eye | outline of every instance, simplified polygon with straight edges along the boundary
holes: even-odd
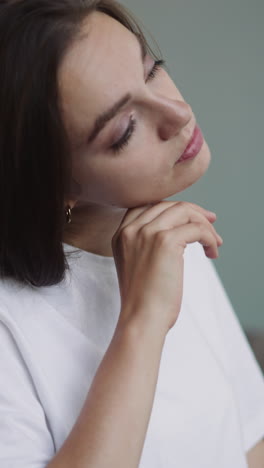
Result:
[[[131,116],[129,124],[124,134],[119,141],[118,141],[111,146],[110,149],[113,153],[117,154],[123,150],[125,146],[127,146],[131,138],[135,131],[136,125],[136,120]],[[166,64],[164,60],[158,60],[156,61],[155,61],[153,66],[147,77],[147,82],[154,79],[156,75],[162,66]]]
[[[165,62],[164,60],[159,60],[154,62],[154,66],[153,67],[148,75],[147,81],[154,79],[157,73],[162,66],[164,66]]]
[[[136,120],[131,116],[129,124],[124,134],[119,141],[118,141],[113,145],[109,148],[116,154],[119,153],[128,143],[134,132],[136,127]]]

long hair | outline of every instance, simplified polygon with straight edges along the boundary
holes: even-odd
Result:
[[[18,281],[36,286],[46,286],[58,283],[63,279],[68,264],[64,253],[62,240],[65,226],[64,209],[65,197],[69,188],[71,173],[71,156],[69,139],[62,120],[60,109],[57,73],[63,58],[72,43],[80,37],[82,22],[92,11],[101,11],[117,20],[134,33],[139,35],[148,49],[149,47],[138,23],[124,7],[112,0],[0,0],[0,198],[1,202],[0,217],[0,276],[14,278]]]

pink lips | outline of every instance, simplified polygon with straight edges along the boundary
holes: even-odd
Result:
[[[202,133],[199,127],[196,125],[192,136],[186,148],[181,156],[177,162],[177,163],[195,158],[198,154],[200,151],[202,147],[204,142],[204,138]]]

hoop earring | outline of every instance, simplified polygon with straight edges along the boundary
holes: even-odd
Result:
[[[70,206],[67,206],[65,209],[65,215],[66,223],[69,224],[71,223],[72,219],[72,211]]]

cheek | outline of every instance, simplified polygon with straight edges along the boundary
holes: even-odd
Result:
[[[110,204],[126,207],[131,207],[153,199],[156,195],[164,186],[164,182],[168,176],[169,166],[159,152],[157,145],[147,146],[143,145],[136,150],[131,146],[130,150],[115,156],[111,156],[107,157],[98,155],[97,160],[91,158],[89,163],[84,161],[77,166],[76,163],[73,172],[73,176],[77,182],[81,185],[82,193],[79,199],[81,201]]]

